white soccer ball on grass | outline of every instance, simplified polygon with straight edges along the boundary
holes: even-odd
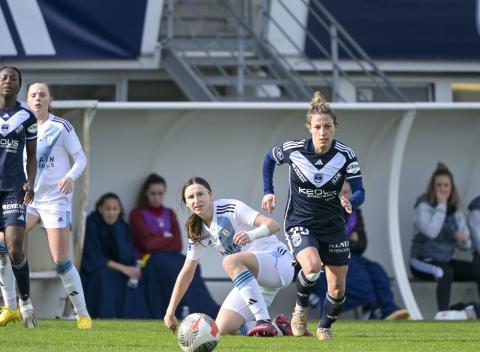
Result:
[[[206,314],[200,313],[194,313],[185,317],[178,328],[177,337],[179,345],[184,352],[209,352],[214,350],[218,343],[220,335],[218,328],[214,320]]]

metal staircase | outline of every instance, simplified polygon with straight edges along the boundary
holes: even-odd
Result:
[[[163,13],[161,33],[162,53],[162,65],[190,100],[197,101],[310,101],[313,89],[294,68],[287,57],[281,54],[265,35],[265,30],[268,26],[282,29],[287,41],[292,41],[288,33],[270,14],[270,0],[166,0]],[[332,60],[333,74],[327,75],[318,69],[313,61],[307,58],[298,44],[293,43],[298,49],[298,54],[309,66],[310,70],[327,86],[332,87],[332,101],[344,101],[338,90],[338,82],[340,78],[354,82],[340,66],[334,54],[335,47],[325,51],[328,60]],[[359,62],[369,77],[374,77],[376,85],[393,91],[393,100],[406,101],[401,94],[370,60],[363,58]],[[344,31],[334,19],[327,17],[329,32],[333,27],[341,35]],[[295,14],[283,0],[274,0],[286,9],[290,16],[300,23]],[[318,11],[317,7],[310,6],[311,11]],[[344,43],[338,39],[336,45]],[[306,35],[310,35],[305,27]]]

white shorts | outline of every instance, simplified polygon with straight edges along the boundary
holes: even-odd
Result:
[[[281,288],[286,287],[292,282],[294,274],[294,267],[292,266],[293,256],[288,250],[282,249],[279,251],[251,251],[257,258],[259,266],[257,281],[259,285],[267,307],[270,306],[274,298]],[[246,303],[235,286],[223,302],[222,307],[237,312],[247,321],[256,320]]]
[[[44,228],[65,228],[69,226],[71,222],[71,211],[55,210],[43,210],[35,208],[28,206],[27,209],[27,216],[32,215],[40,220],[40,226]]]

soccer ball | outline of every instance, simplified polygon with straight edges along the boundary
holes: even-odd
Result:
[[[219,330],[214,320],[206,314],[200,313],[194,313],[185,317],[179,326],[177,336],[178,342],[182,350],[186,352],[209,352],[214,350],[218,343],[219,337]]]

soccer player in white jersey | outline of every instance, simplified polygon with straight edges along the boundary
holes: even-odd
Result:
[[[27,259],[23,251],[23,242],[25,231],[26,206],[32,202],[34,197],[34,191],[33,187],[36,171],[36,150],[37,128],[35,115],[28,109],[17,101],[17,95],[21,87],[22,79],[20,71],[14,67],[5,67],[0,69],[0,230],[0,285],[4,302],[0,315],[0,326],[6,326],[9,322],[18,320],[22,317],[26,327],[34,327],[36,322],[30,298],[29,268]],[[19,303],[20,311],[17,307],[15,291],[15,277],[17,281],[20,295]],[[27,179],[25,176],[23,160],[23,152],[25,148],[27,158],[26,163]],[[11,288],[13,295],[8,293],[5,287],[9,280],[13,282]]]
[[[42,82],[36,82],[29,86],[27,94],[27,103],[31,110],[37,114],[38,134],[37,151],[37,171],[34,189],[36,196],[33,202],[27,207],[27,221],[26,232],[38,224],[45,229],[48,240],[52,258],[59,276],[77,315],[77,325],[79,329],[91,329],[92,322],[87,310],[82,286],[79,274],[69,257],[71,206],[71,201],[74,182],[81,174],[85,168],[87,161],[78,138],[71,124],[67,121],[49,113],[49,107],[53,97],[49,86]],[[14,292],[14,282],[5,282],[6,287]],[[70,168],[69,155],[74,160],[74,164]]]
[[[234,287],[223,303],[216,319],[221,334],[239,334],[253,336],[275,336],[279,334],[279,329],[273,325],[267,308],[281,288],[288,286],[293,278],[292,256],[282,242],[273,234],[280,229],[276,221],[259,213],[240,201],[233,199],[223,199],[213,200],[212,190],[207,181],[199,177],[193,177],[186,182],[182,188],[182,200],[192,213],[187,221],[186,225],[189,241],[187,256],[183,267],[177,278],[164,320],[166,326],[172,331],[176,330],[175,310],[190,285],[200,258],[208,246],[216,249],[224,256],[223,263],[224,269],[233,282]]]
[[[276,202],[273,185],[273,176],[275,165],[290,164],[289,197],[285,218],[285,232],[290,249],[301,267],[296,279],[297,299],[291,323],[294,336],[302,336],[306,330],[308,300],[309,294],[318,279],[323,266],[328,284],[328,290],[323,306],[322,317],[317,329],[317,339],[322,340],[333,340],[331,327],[337,318],[345,301],[346,278],[350,255],[349,242],[345,234],[345,211],[349,213],[364,202],[364,192],[359,164],[353,150],[334,138],[337,124],[336,116],[319,91],[315,92],[305,124],[311,135],[311,139],[298,141],[289,141],[273,148],[266,154],[263,165],[264,195],[262,206],[265,210],[272,211]],[[353,193],[349,198],[339,195],[345,179],[349,181]]]

